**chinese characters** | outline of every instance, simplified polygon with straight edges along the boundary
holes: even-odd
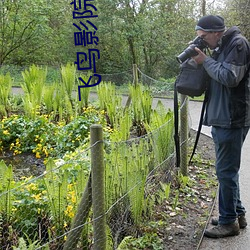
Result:
[[[74,33],[74,40],[75,46],[82,46],[87,47],[85,46],[94,45],[92,46],[98,45],[99,39],[96,34],[97,30],[98,30],[93,21],[93,19],[98,17],[97,12],[97,8],[92,4],[87,2],[94,2],[94,0],[75,0],[70,3],[74,8],[72,13],[74,22],[73,25],[77,30]],[[86,87],[90,87],[98,85],[101,81],[101,75],[96,74],[96,60],[100,59],[100,53],[98,49],[90,48],[87,53],[83,52],[77,52],[76,57],[78,58],[75,62],[78,70],[93,70],[93,75],[89,77],[88,82],[84,81],[80,76],[79,79],[83,84],[78,86],[79,101],[81,101],[81,94],[80,89]]]

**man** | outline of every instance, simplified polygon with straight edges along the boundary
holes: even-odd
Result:
[[[216,172],[219,183],[219,218],[212,220],[213,227],[205,231],[206,237],[218,238],[235,235],[239,235],[239,228],[245,228],[247,224],[245,216],[246,211],[241,202],[239,188],[239,174],[242,146],[249,129],[250,123],[250,78],[249,74],[250,54],[250,47],[248,42],[237,27],[233,27],[227,30],[225,29],[224,20],[221,16],[208,15],[201,18],[198,22],[195,28],[197,35],[204,39],[208,46],[213,52],[211,57],[206,56],[200,49],[194,48],[199,54],[192,58],[199,64],[203,64],[204,67],[211,79],[208,89],[208,99],[204,121],[204,125],[212,126],[212,136],[215,144],[216,160]]]

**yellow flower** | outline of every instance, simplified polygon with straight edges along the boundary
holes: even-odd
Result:
[[[16,212],[17,210],[17,208],[13,207],[12,210],[12,212]]]
[[[33,183],[30,183],[30,184],[26,186],[26,189],[29,191],[33,191],[37,190],[37,185]]]
[[[38,152],[36,152],[36,158],[41,158],[40,153]]]
[[[10,134],[8,130],[4,130],[3,133],[5,135],[9,135]]]
[[[43,147],[43,150],[42,150],[46,157],[48,157],[48,152],[46,147]]]
[[[37,201],[40,201],[41,199],[41,193],[38,194],[34,195],[31,196]]]
[[[76,196],[74,195],[72,195],[71,200],[72,203],[76,203]]]
[[[70,216],[68,217],[72,218],[74,217],[73,206],[72,205],[68,205],[66,209],[66,211],[64,211],[65,215]]]

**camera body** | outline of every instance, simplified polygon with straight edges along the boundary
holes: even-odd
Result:
[[[207,44],[201,37],[197,36],[183,52],[177,56],[177,59],[179,63],[182,63],[187,60],[187,59],[196,55],[198,55],[199,54],[195,51],[195,47],[200,48],[198,49],[202,50],[206,48],[207,48]]]

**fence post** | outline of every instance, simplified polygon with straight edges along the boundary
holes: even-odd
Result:
[[[104,158],[103,135],[103,131],[101,125],[96,124],[91,126],[90,130],[91,144],[91,157],[92,193],[93,217],[93,229],[94,239],[93,250],[106,250],[106,223],[105,208],[104,177]]]
[[[135,64],[133,64],[133,73],[134,85],[137,85],[138,83],[138,76],[137,65]]]
[[[133,64],[133,82],[135,86],[138,84],[138,76],[137,65],[135,64]],[[126,102],[124,111],[130,106],[131,102],[131,96],[129,93],[128,97],[127,102]]]
[[[187,176],[188,172],[188,97],[185,95],[180,94],[181,100],[180,119],[180,146],[181,144],[180,153],[181,157],[180,162],[181,175]]]

